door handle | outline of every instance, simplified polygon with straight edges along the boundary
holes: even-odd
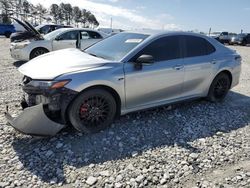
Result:
[[[182,65],[177,65],[173,67],[173,69],[178,70],[180,70],[184,68],[184,66]]]
[[[216,63],[217,65],[217,59],[216,61],[215,59],[211,61],[211,64],[215,65]]]

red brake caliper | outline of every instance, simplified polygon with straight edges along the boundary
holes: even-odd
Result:
[[[85,118],[87,114],[88,110],[88,106],[85,104],[83,104],[80,108],[80,114],[81,118]]]

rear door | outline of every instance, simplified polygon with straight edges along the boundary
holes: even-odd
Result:
[[[81,31],[81,49],[83,50],[96,43],[102,40],[104,38],[97,32],[93,31],[89,31],[83,30],[85,31]]]
[[[208,88],[212,78],[214,76],[217,64],[217,60],[215,54],[216,48],[205,39],[200,37],[188,35],[184,35],[186,36],[182,36],[183,45],[184,49],[184,62],[185,72],[184,81],[183,94],[185,97],[188,96],[192,96],[201,95]]]
[[[74,31],[69,31],[65,32],[57,37],[54,41],[53,39],[53,51],[62,49],[71,48],[76,48],[76,43],[78,36],[79,31],[77,30],[72,30]]]

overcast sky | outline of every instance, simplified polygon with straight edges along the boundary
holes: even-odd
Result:
[[[99,22],[101,27],[109,27],[111,16],[113,19],[113,28],[130,29],[135,29],[150,28],[155,29],[178,30],[192,30],[197,29],[201,31],[208,32],[209,28],[212,27],[212,31],[228,31],[237,32],[239,33],[242,28],[245,32],[250,32],[250,0],[42,0],[28,0],[35,4],[40,3],[47,7],[48,7],[53,3],[71,3],[74,7],[75,5],[89,10],[95,14]]]

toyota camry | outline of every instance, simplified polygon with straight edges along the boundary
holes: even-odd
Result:
[[[19,70],[24,76],[22,88],[25,94],[22,104],[24,111],[17,117],[13,117],[6,111],[6,116],[9,123],[16,129],[26,134],[37,135],[54,135],[67,125],[71,125],[79,131],[86,133],[95,133],[108,127],[117,116],[140,110],[151,108],[192,99],[205,98],[212,102],[222,102],[231,88],[238,84],[241,71],[241,56],[234,51],[222,45],[214,39],[198,34],[183,32],[145,32],[124,32],[105,39],[83,51],[76,49],[66,49],[45,54],[36,58],[21,66]]]

